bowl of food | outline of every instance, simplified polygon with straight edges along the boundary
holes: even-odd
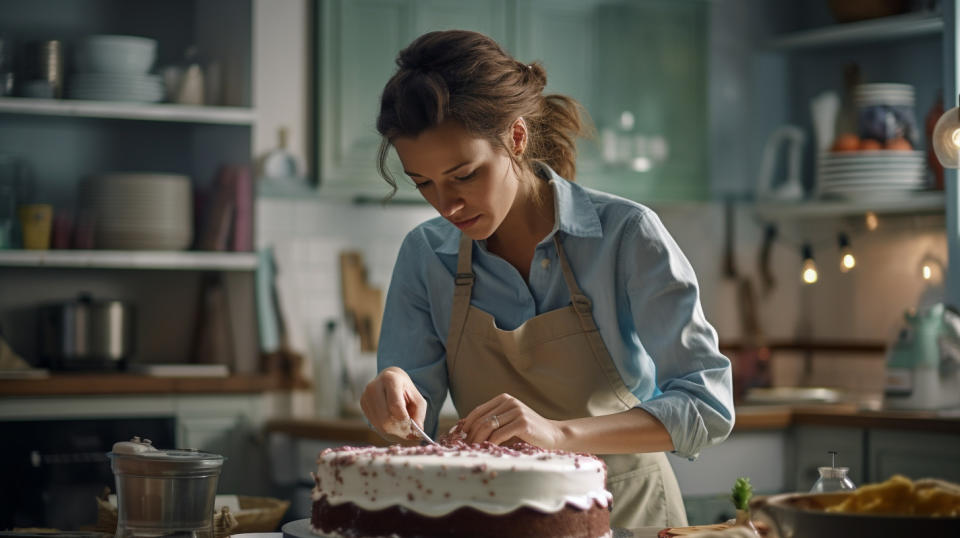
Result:
[[[936,479],[912,480],[897,474],[885,482],[865,485],[852,491],[812,494],[790,493],[755,498],[750,504],[751,512],[759,519],[770,525],[773,535],[782,538],[813,536],[820,538],[866,536],[878,538],[912,536],[960,536],[960,485]]]

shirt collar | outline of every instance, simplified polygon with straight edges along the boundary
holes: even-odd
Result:
[[[547,165],[542,163],[536,163],[541,167],[537,176],[549,181],[554,190],[555,214],[555,221],[553,230],[545,237],[544,241],[550,240],[559,230],[570,235],[584,237],[602,237],[602,228],[599,216],[593,204],[584,188],[561,177]],[[443,254],[457,254],[459,250],[460,233],[450,233],[439,246],[436,251]]]

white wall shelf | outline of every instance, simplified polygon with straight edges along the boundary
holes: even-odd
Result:
[[[18,98],[0,98],[0,113],[55,116],[119,119],[166,122],[231,125],[251,125],[255,122],[256,114],[255,109],[242,107],[227,107],[193,106],[164,103],[151,104],[101,101]]]
[[[860,200],[819,200],[799,202],[762,202],[757,204],[755,208],[756,213],[760,218],[773,220],[854,216],[872,212],[879,214],[896,214],[943,213],[945,209],[945,197],[942,191],[918,192],[900,197],[864,199]]]
[[[0,267],[75,268],[162,270],[203,270],[226,271],[251,271],[256,269],[258,261],[256,253],[242,252],[155,251],[76,250],[0,250]]]
[[[782,35],[773,39],[767,44],[767,48],[775,50],[797,50],[895,40],[913,36],[934,35],[942,34],[944,27],[943,18],[938,15],[929,13],[911,13],[908,14],[850,23],[840,24]]]

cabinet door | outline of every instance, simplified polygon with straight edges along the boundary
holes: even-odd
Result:
[[[324,189],[336,193],[379,196],[386,195],[390,190],[376,171],[376,157],[380,139],[375,126],[381,91],[396,68],[395,60],[398,52],[418,36],[432,30],[460,28],[484,32],[502,43],[509,42],[506,33],[506,0],[441,1],[434,0],[324,0],[319,9],[319,48],[320,68],[318,117],[321,182]],[[401,190],[410,196],[419,196],[398,176]],[[391,153],[391,167],[397,175],[401,170]]]
[[[317,83],[319,97],[318,138],[322,189],[364,190],[378,184],[375,161],[379,139],[375,128],[380,92],[394,69],[396,53],[408,42],[411,12],[409,0],[329,0],[320,3],[318,11],[320,78]]]
[[[789,485],[791,490],[803,492],[809,491],[819,476],[818,467],[831,466],[830,451],[836,451],[838,455],[837,466],[849,468],[848,477],[858,486],[868,480],[864,458],[864,443],[865,433],[864,429],[809,426],[798,426],[793,430],[794,442],[791,447],[792,455],[791,459],[794,463],[793,484]]]
[[[901,474],[913,479],[933,477],[960,482],[960,435],[952,434],[888,430],[870,430],[868,439],[870,479],[875,482],[886,480],[895,474]]]
[[[710,194],[707,173],[707,83],[706,44],[707,24],[706,3],[649,0],[644,2],[603,3],[598,7],[596,99],[592,112],[598,130],[602,165],[596,179],[584,177],[584,184],[594,181],[597,186],[640,201],[705,199]]]

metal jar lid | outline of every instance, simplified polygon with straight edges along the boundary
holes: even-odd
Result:
[[[190,449],[159,450],[153,447],[147,439],[143,443],[137,438],[131,441],[114,444],[113,450],[107,454],[111,461],[113,473],[151,477],[195,477],[219,475],[225,458],[221,455],[202,452]]]

